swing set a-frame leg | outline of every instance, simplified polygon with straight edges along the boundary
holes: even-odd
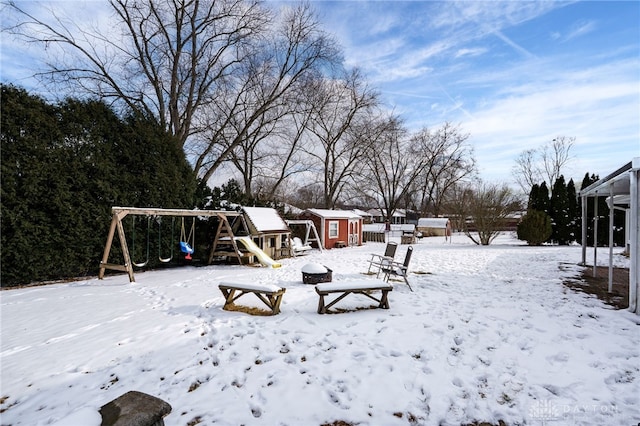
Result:
[[[130,257],[125,235],[124,228],[122,224],[122,220],[128,213],[114,213],[112,219],[108,236],[100,266],[98,279],[104,279],[105,269],[109,269],[127,272],[130,282],[135,282],[133,267]],[[108,260],[114,236],[117,229],[124,260],[124,265],[114,264],[108,263]]]

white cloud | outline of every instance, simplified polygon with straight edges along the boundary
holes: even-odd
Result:
[[[488,50],[487,48],[481,47],[478,47],[474,48],[464,48],[458,49],[454,56],[455,58],[468,57],[474,57],[479,56],[487,52]]]
[[[581,175],[587,171],[603,174],[617,163],[623,163],[634,156],[640,155],[640,127],[638,114],[640,103],[637,80],[632,75],[639,65],[637,60],[615,63],[578,72],[556,73],[553,81],[534,81],[527,84],[504,88],[502,96],[491,101],[485,108],[472,110],[473,119],[463,121],[464,128],[470,132],[477,147],[478,160],[487,176],[504,176],[504,172],[510,168],[516,155],[525,149],[537,147],[559,135],[576,137],[575,154],[580,166],[576,171]],[[602,150],[605,156],[591,154]]]
[[[593,21],[589,21],[585,22],[581,22],[577,24],[572,28],[570,32],[563,37],[563,41],[568,41],[573,39],[587,34],[593,32],[596,28],[596,23]]]

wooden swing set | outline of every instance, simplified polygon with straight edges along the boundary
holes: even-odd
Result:
[[[134,271],[133,267],[145,267],[149,261],[151,220],[155,217],[158,223],[158,259],[164,263],[170,262],[174,256],[174,235],[175,217],[182,217],[180,248],[185,255],[185,259],[190,259],[195,250],[195,225],[196,217],[217,217],[219,222],[208,260],[209,265],[216,256],[236,257],[241,265],[242,259],[248,256],[239,250],[234,233],[242,232],[248,235],[249,231],[242,212],[207,210],[195,210],[123,207],[113,207],[111,224],[99,270],[99,279],[103,279],[106,269],[127,272],[130,282],[135,282]],[[134,217],[131,233],[132,237],[132,249],[135,254],[135,216],[147,216],[146,239],[146,258],[141,262],[133,262],[131,254],[128,247],[123,220],[130,215]],[[162,221],[163,216],[171,217],[171,241],[169,256],[163,257],[161,252]],[[114,237],[117,232],[123,257],[123,264],[108,263]],[[185,217],[193,217],[190,233],[185,232]]]

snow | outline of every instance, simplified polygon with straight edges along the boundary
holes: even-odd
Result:
[[[324,292],[370,289],[387,289],[393,286],[381,280],[367,279],[362,280],[351,280],[339,282],[335,282],[323,283],[316,285],[318,290]]]
[[[243,207],[243,210],[258,232],[279,231],[290,231],[287,225],[275,209],[263,207]]]
[[[232,287],[237,288],[244,290],[264,292],[279,292],[282,288],[274,284],[263,284],[255,282],[250,282],[228,281],[223,281],[219,283],[224,286]]]
[[[375,276],[365,276],[371,252],[384,253],[384,243],[319,252],[315,250],[305,256],[282,260],[282,269],[231,266],[185,267],[136,274],[137,283],[129,284],[126,275],[0,292],[2,321],[0,415],[2,425],[99,425],[98,408],[132,389],[165,399],[174,409],[165,419],[166,426],[191,424],[248,425],[318,425],[342,420],[356,425],[458,425],[478,421],[516,425],[634,425],[640,422],[640,317],[625,310],[614,310],[594,297],[568,289],[561,281],[579,274],[580,246],[527,247],[508,235],[502,235],[489,247],[476,246],[457,234],[450,245],[437,238],[425,238],[415,245],[409,276],[414,292],[398,281],[389,295],[390,309],[355,310],[372,302],[362,295],[352,295],[339,303],[353,312],[318,316],[315,287],[301,283],[300,267],[314,261],[332,269],[334,282],[375,280]],[[287,287],[278,316],[253,316],[243,312],[222,310],[225,301],[217,285],[229,280]],[[401,245],[395,258],[402,259],[407,246]],[[628,260],[616,254],[616,264],[628,265]],[[605,250],[598,256],[602,263],[609,261]]]
[[[301,271],[302,273],[311,274],[326,274],[329,270],[324,266],[320,264],[316,263],[309,263],[302,266]]]
[[[332,219],[361,219],[363,218],[352,211],[339,210],[321,209],[308,209],[307,211],[315,215],[323,218]]]

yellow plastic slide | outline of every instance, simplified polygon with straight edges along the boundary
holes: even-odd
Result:
[[[247,250],[256,256],[256,257],[261,264],[273,268],[279,268],[282,266],[280,263],[276,262],[262,250],[258,247],[252,239],[248,237],[236,237],[235,240],[241,242],[245,248]]]

